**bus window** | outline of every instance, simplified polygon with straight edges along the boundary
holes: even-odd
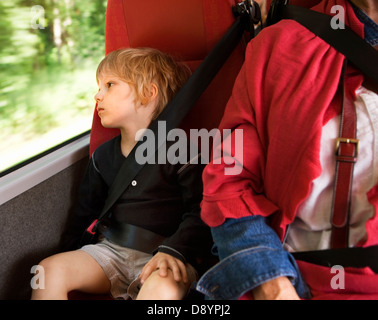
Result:
[[[104,55],[104,39],[106,0],[1,0],[0,7],[0,173],[90,129],[95,101],[93,97],[97,91],[95,76],[96,67]]]

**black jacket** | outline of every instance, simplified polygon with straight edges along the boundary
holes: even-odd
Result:
[[[107,218],[108,232],[116,225],[122,223],[130,224],[149,230],[166,237],[161,246],[155,251],[162,251],[179,258],[178,251],[186,261],[196,266],[198,261],[208,258],[210,254],[210,249],[213,243],[210,230],[202,221],[200,217],[200,203],[202,199],[202,164],[170,164],[167,160],[167,164],[146,164],[112,208],[110,217]],[[79,191],[79,200],[74,213],[74,217],[65,240],[66,245],[77,245],[83,232],[100,213],[106,199],[108,191],[124,159],[120,147],[120,135],[98,147],[92,156]]]

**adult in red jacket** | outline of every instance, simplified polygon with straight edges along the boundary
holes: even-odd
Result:
[[[345,57],[304,27],[292,20],[283,20],[263,30],[247,47],[245,62],[236,80],[233,92],[220,125],[220,129],[232,129],[232,134],[225,139],[216,154],[222,155],[221,165],[216,158],[206,167],[203,175],[204,185],[204,196],[202,204],[202,218],[212,229],[215,246],[221,261],[200,279],[197,289],[213,299],[235,299],[243,296],[258,299],[287,299],[310,298],[317,299],[378,298],[378,275],[369,267],[357,268],[349,266],[326,266],[292,259],[292,252],[330,249],[332,199],[335,174],[335,142],[338,135],[342,102],[338,90]],[[369,247],[378,244],[378,218],[376,214],[378,199],[378,96],[365,82],[364,76],[349,64],[345,77],[346,98],[353,102],[357,111],[357,137],[360,141],[359,155],[354,171],[349,231],[349,246]],[[346,18],[342,21],[373,46],[378,45],[378,3],[373,0],[323,0],[313,10],[328,14],[340,13]],[[243,131],[243,152],[236,152],[235,146],[236,130]],[[235,156],[240,155],[233,165],[228,164]],[[226,173],[225,168],[234,169],[235,174]]]

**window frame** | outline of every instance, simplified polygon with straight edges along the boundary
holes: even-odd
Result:
[[[0,206],[5,203],[53,176],[82,159],[89,156],[90,130],[87,131],[52,148],[1,173],[0,180]]]

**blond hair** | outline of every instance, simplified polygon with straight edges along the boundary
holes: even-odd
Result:
[[[171,56],[153,48],[129,48],[125,49],[120,49],[109,53],[100,63],[97,69],[96,76],[97,80],[103,73],[109,73],[113,74],[130,85],[135,91],[137,99],[143,104],[148,102],[150,98],[150,85],[155,84],[158,89],[158,102],[152,120],[155,120],[190,76],[190,69],[183,63],[178,62]]]

